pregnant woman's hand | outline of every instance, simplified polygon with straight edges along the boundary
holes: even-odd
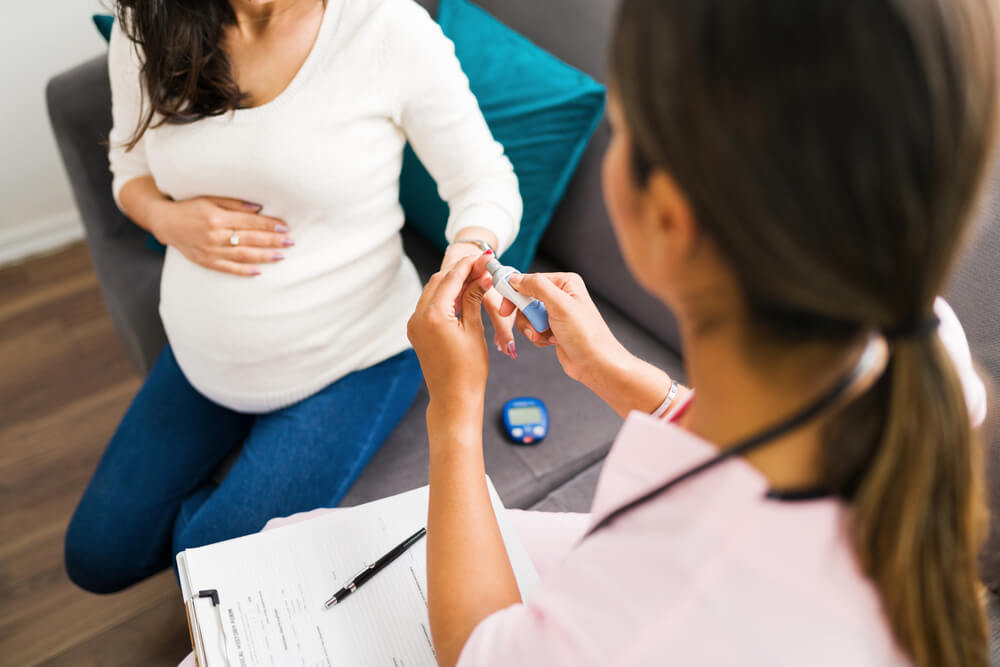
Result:
[[[182,201],[162,200],[151,209],[150,228],[154,235],[161,243],[174,247],[192,262],[213,270],[243,276],[255,276],[261,272],[256,265],[277,262],[285,259],[281,249],[295,245],[288,235],[288,228],[282,220],[260,214],[261,206],[237,200],[217,197],[200,197]]]

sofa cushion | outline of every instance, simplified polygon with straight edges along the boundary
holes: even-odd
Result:
[[[542,500],[534,504],[531,509],[535,511],[556,512],[569,512],[586,513],[590,511],[603,464],[603,460],[592,465],[564,484],[548,493]]]
[[[487,387],[484,444],[487,470],[507,507],[529,508],[556,488],[603,459],[622,422],[618,415],[582,385],[567,378],[561,369],[552,349],[537,349],[518,334],[519,359],[511,360],[491,347],[490,375]],[[427,393],[422,389],[415,404],[373,459],[343,501],[343,505],[354,505],[426,484],[428,469],[428,445],[425,420]],[[546,403],[550,413],[550,434],[537,446],[515,446],[506,441],[500,421],[500,411],[506,400],[519,395],[534,395]],[[612,307],[598,298],[598,305],[615,333],[631,351],[663,368],[673,376],[680,377],[680,363],[675,355]],[[404,236],[409,254],[425,279],[438,267],[440,253],[418,235],[408,231]],[[551,270],[552,266],[537,260],[532,270]],[[488,340],[492,335],[489,319],[485,318]]]

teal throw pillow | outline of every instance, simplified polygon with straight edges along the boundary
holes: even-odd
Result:
[[[438,22],[443,31],[455,44],[456,54],[495,139],[501,143],[517,174],[524,206],[519,235],[511,247],[503,254],[504,263],[525,270],[532,261],[540,240],[593,133],[604,112],[605,88],[587,75],[557,59],[467,0],[440,0]],[[405,153],[400,185],[400,199],[409,222],[442,250],[447,244],[443,234],[448,220],[448,205],[439,198],[436,185],[408,145]]]
[[[105,40],[109,42],[114,21],[114,17],[110,15],[100,14],[94,14],[92,17],[93,22]]]

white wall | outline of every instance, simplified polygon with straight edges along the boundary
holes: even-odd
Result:
[[[0,265],[54,248],[81,237],[83,233],[60,158],[49,125],[44,96],[45,85],[50,77],[101,52],[106,46],[91,22],[92,13],[110,13],[96,0],[28,0],[19,2],[4,2],[0,30]]]

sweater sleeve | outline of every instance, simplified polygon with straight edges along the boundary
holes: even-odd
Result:
[[[122,30],[120,22],[116,20],[111,34],[108,57],[108,64],[112,103],[112,127],[109,137],[109,164],[112,175],[112,193],[116,204],[121,208],[119,197],[122,187],[131,180],[151,174],[146,157],[146,139],[145,135],[131,151],[126,150],[127,142],[136,129],[143,110],[147,108],[141,87],[140,72],[140,61],[136,47]]]
[[[445,236],[451,242],[462,228],[472,226],[484,227],[497,235],[499,255],[514,242],[519,230],[522,208],[517,178],[502,146],[493,138],[456,56],[454,46],[423,8],[411,0],[394,0],[391,4],[390,30],[387,35],[388,69],[393,81],[398,123],[416,153],[438,185],[439,196],[448,203],[450,211]]]

